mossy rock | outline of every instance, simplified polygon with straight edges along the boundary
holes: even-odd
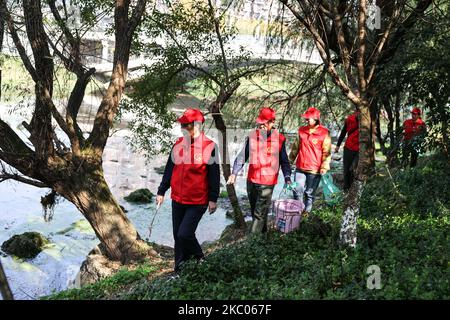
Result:
[[[49,240],[39,233],[35,232],[27,232],[19,235],[15,235],[11,238],[3,243],[1,247],[3,251],[9,254],[22,258],[27,259],[31,259],[37,256],[49,242]]]
[[[153,193],[149,190],[145,188],[146,189],[139,189],[133,192],[129,195],[123,198],[127,201],[135,203],[149,203],[152,201]]]
[[[242,231],[244,230],[236,229],[236,228],[233,223],[227,226],[226,226],[220,237],[218,241],[221,243],[230,243],[235,241],[241,238],[247,233],[248,233],[251,227],[252,221],[246,221],[246,232]]]
[[[164,259],[174,259],[174,248],[173,248],[169,246],[158,244],[154,242],[145,241]]]
[[[60,231],[56,232],[56,234],[61,235],[67,234],[69,232],[73,230],[75,230],[81,233],[89,234],[94,232],[91,226],[88,221],[84,219],[81,219],[71,224],[70,227],[67,228]]]

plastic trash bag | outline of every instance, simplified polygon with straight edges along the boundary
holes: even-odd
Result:
[[[323,189],[324,198],[326,203],[331,206],[337,205],[341,200],[342,198],[342,191],[333,183],[333,179],[331,173],[330,174],[329,172],[322,176],[321,181],[321,185]]]

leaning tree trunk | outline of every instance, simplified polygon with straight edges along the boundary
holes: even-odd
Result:
[[[222,170],[225,181],[227,181],[231,173],[230,162],[228,151],[227,134],[226,129],[227,131],[226,125],[221,113],[221,109],[238,87],[239,82],[228,90],[221,90],[215,102],[210,105],[209,109],[212,114],[215,123],[216,129],[218,129],[221,134],[219,141],[219,145],[222,162]],[[229,199],[233,209],[234,224],[236,228],[244,230],[246,229],[246,225],[243,213],[240,207],[236,192],[234,185],[230,185],[226,184],[226,187]]]
[[[357,169],[355,174],[355,178],[345,199],[344,204],[344,213],[340,233],[340,243],[352,247],[356,247],[357,235],[357,218],[360,212],[360,201],[364,186],[374,167],[373,157],[374,151],[374,122],[371,118],[371,114],[368,102],[363,102],[360,106],[359,137],[360,141],[359,159]]]
[[[223,119],[222,115],[214,115],[213,117],[215,121],[216,127],[221,133],[222,136],[219,143],[219,148],[221,149],[222,167],[222,171],[226,182],[231,174],[231,169],[229,155],[227,151],[227,139],[226,128]],[[233,213],[234,221],[236,228],[241,229],[245,229],[246,225],[243,213],[240,207],[238,198],[236,192],[234,184],[226,184],[227,194],[233,209]]]
[[[13,300],[13,295],[8,283],[3,267],[1,261],[0,262],[0,291],[3,298],[3,300]]]
[[[143,258],[156,256],[156,252],[144,241],[140,237],[134,226],[122,210],[112,194],[104,178],[102,168],[90,173],[79,174],[67,181],[55,185],[54,190],[75,205],[83,215],[87,219],[101,243],[100,249],[104,255],[113,260],[120,261],[124,264],[131,261],[142,260]]]

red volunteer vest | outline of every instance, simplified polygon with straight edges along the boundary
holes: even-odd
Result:
[[[276,185],[278,181],[278,175],[280,167],[279,157],[284,140],[285,142],[285,137],[275,129],[268,138],[264,133],[257,129],[251,132],[249,138],[249,167],[247,179],[253,183],[265,185]]]
[[[208,192],[207,165],[210,160],[212,152],[215,146],[214,142],[201,133],[199,137],[195,138],[193,143],[188,143],[184,137],[178,138],[172,150],[172,158],[174,165],[171,180],[171,198],[175,201],[182,204],[201,205],[208,203]]]
[[[359,151],[359,128],[358,124],[357,113],[355,113],[347,117],[346,122],[346,127],[347,133],[348,135],[346,140],[345,147],[353,151]]]
[[[406,140],[410,140],[421,131],[423,130],[425,126],[425,122],[420,118],[416,121],[412,119],[408,119],[404,121],[404,139]]]
[[[298,131],[299,137],[300,139],[299,150],[296,162],[296,167],[301,170],[306,171],[310,171],[319,172],[322,164],[322,146],[324,141],[328,134],[329,130],[321,125],[319,125],[313,133],[309,133],[309,127],[307,126],[300,127]]]

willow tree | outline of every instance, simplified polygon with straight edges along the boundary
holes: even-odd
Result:
[[[175,100],[178,94],[182,93],[186,83],[195,80],[205,89],[207,115],[211,115],[215,126],[220,134],[218,144],[220,152],[222,174],[226,182],[231,174],[230,157],[228,149],[227,123],[223,115],[225,110],[237,93],[243,79],[251,77],[267,68],[267,64],[262,60],[251,61],[249,52],[242,47],[232,48],[237,31],[234,25],[226,22],[228,11],[235,1],[229,1],[225,8],[217,8],[211,0],[187,1],[170,3],[167,10],[161,11],[155,10],[151,16],[146,17],[142,25],[143,39],[151,39],[140,44],[140,51],[153,59],[154,63],[146,67],[146,71],[141,80],[134,83],[128,110],[139,116],[132,124],[132,130],[135,134],[135,145],[148,152],[160,151],[148,139],[150,130],[156,129],[155,122],[162,127],[169,123],[162,119],[171,120],[169,107]],[[240,207],[234,185],[226,184],[229,199],[233,209],[234,226],[241,231],[246,228],[244,216]],[[152,136],[160,141],[161,134]],[[154,39],[165,39],[158,42]],[[169,146],[174,142],[169,141]]]
[[[290,12],[296,24],[300,24],[312,39],[326,67],[327,72],[342,92],[360,111],[360,151],[358,166],[354,181],[345,200],[344,213],[340,235],[341,242],[352,247],[356,245],[356,220],[360,210],[360,198],[366,181],[374,171],[375,157],[375,148],[374,144],[377,112],[374,102],[381,93],[376,91],[374,84],[378,76],[379,68],[393,58],[406,33],[410,30],[431,4],[433,0],[421,0],[417,1],[403,0],[388,1],[384,0],[373,1],[361,0],[334,0],[330,1],[314,0],[279,0]]]
[[[154,254],[153,250],[139,236],[135,228],[121,209],[106,183],[102,166],[102,157],[108,137],[124,91],[132,42],[135,31],[146,12],[147,0],[130,1],[124,0],[96,2],[100,4],[110,5],[114,15],[114,23],[113,27],[115,40],[113,66],[109,85],[99,105],[91,131],[86,136],[81,130],[77,121],[78,112],[82,103],[86,87],[96,70],[86,68],[82,63],[81,39],[79,30],[72,30],[67,23],[67,11],[57,6],[56,0],[43,1],[27,0],[11,3],[18,6],[11,11],[10,1],[0,0],[1,13],[5,18],[8,32],[25,68],[34,83],[34,94],[33,113],[30,123],[22,122],[29,133],[29,143],[23,140],[4,120],[0,118],[0,159],[16,171],[1,172],[0,181],[12,179],[38,187],[49,188],[75,205],[89,222],[101,243],[101,248],[106,256],[111,259],[126,262]],[[76,76],[76,82],[72,89],[63,113],[58,110],[53,100],[55,65],[56,60],[61,60],[65,68]],[[70,146],[65,146],[53,125],[58,126],[70,142]],[[95,5],[95,1],[80,1],[79,4]],[[50,25],[48,16],[43,16],[51,11],[51,19],[54,23]],[[57,40],[52,40],[49,29],[57,36]],[[20,34],[23,25],[25,29],[25,35]]]

